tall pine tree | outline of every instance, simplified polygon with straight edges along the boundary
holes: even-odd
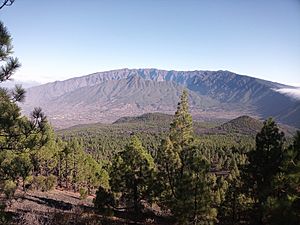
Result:
[[[284,157],[282,165],[280,167],[280,172],[276,174],[275,178],[272,183],[272,188],[274,191],[271,196],[268,197],[267,202],[265,207],[266,221],[269,224],[285,224],[294,225],[299,224],[300,220],[300,131],[297,132],[294,138],[294,142],[288,147],[284,153]]]
[[[210,207],[210,200],[209,189],[207,181],[208,161],[201,155],[199,150],[194,143],[193,139],[193,134],[192,117],[189,112],[188,101],[188,94],[185,90],[182,95],[175,114],[174,119],[170,126],[169,136],[163,141],[157,156],[158,172],[158,181],[161,185],[161,192],[159,193],[160,205],[170,209],[180,224],[200,224],[206,222],[212,221],[216,215],[212,211]]]
[[[254,213],[254,217],[252,215],[253,223],[264,224],[265,218],[264,209],[266,205],[267,199],[274,194],[274,189],[273,182],[277,174],[281,171],[281,167],[283,162],[284,150],[284,142],[285,140],[284,133],[279,131],[277,124],[271,119],[267,119],[264,123],[263,127],[256,137],[256,148],[248,153],[249,164],[245,167],[243,175],[244,186],[247,192],[254,202],[253,207]]]

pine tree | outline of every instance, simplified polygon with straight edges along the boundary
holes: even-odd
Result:
[[[263,127],[256,137],[256,148],[248,153],[248,157],[249,163],[244,170],[243,179],[244,183],[249,195],[254,201],[254,211],[256,215],[253,219],[257,221],[255,223],[264,224],[264,207],[268,198],[272,195],[274,191],[273,182],[276,175],[280,172],[283,161],[284,151],[283,145],[284,145],[285,138],[283,133],[279,131],[277,124],[271,119],[267,119],[264,123]]]
[[[10,6],[16,1],[14,0],[2,0],[2,2],[0,4],[0,11],[3,7],[7,6]]]
[[[81,178],[83,178],[83,181],[86,185],[88,192],[88,194],[91,194],[91,190],[95,188],[100,186],[107,189],[109,188],[109,177],[107,171],[103,169],[101,165],[93,159],[91,155],[86,154],[84,157],[81,173]]]
[[[16,103],[24,101],[25,95],[25,90],[19,85],[17,85],[12,91],[4,88],[0,88],[0,150],[23,150],[27,148],[31,148],[41,143],[42,139],[38,139],[39,135],[43,133],[47,121],[45,116],[42,112],[40,108],[36,108],[31,115],[31,121],[26,118],[21,116],[20,109]],[[21,65],[18,60],[18,59],[11,56],[13,52],[12,39],[7,29],[0,20],[0,62],[2,65],[0,68],[0,83],[10,80],[12,76]],[[9,5],[8,1],[1,6]]]
[[[275,177],[272,184],[274,191],[272,195],[268,197],[267,202],[265,207],[265,211],[267,215],[266,222],[269,224],[285,224],[294,225],[299,224],[300,220],[300,194],[299,190],[300,186],[300,131],[297,131],[296,135],[295,135],[293,144],[290,145],[284,153],[283,162],[280,167],[280,171]]]
[[[170,129],[168,137],[164,140],[162,142],[160,149],[157,156],[158,166],[161,174],[158,176],[162,176],[169,182],[163,182],[164,187],[165,186],[163,194],[167,200],[172,196],[176,198],[175,188],[176,178],[178,175],[178,171],[184,172],[183,171],[184,164],[183,166],[184,161],[182,157],[182,151],[187,148],[189,148],[193,140],[193,136],[192,118],[188,111],[188,94],[185,89],[182,94],[180,102],[178,104],[177,110],[175,113],[174,119],[170,125]]]
[[[192,118],[189,112],[188,101],[188,94],[185,90],[182,95],[173,121],[170,126],[169,136],[163,141],[157,156],[158,173],[157,177],[161,187],[162,187],[161,191],[158,193],[161,205],[170,209],[180,224],[199,224],[204,222],[213,221],[216,216],[216,212],[209,206],[211,198],[207,180],[207,174],[209,166],[208,162],[193,142],[193,133]]]
[[[39,146],[33,149],[31,149],[30,154],[31,160],[33,164],[34,168],[33,171],[34,175],[39,175],[48,176],[51,174],[55,173],[54,170],[56,169],[58,161],[58,157],[57,156],[60,150],[60,147],[58,143],[57,144],[57,139],[52,128],[48,125],[47,125],[45,129],[44,140],[45,144],[43,146],[39,147]]]
[[[12,39],[7,29],[1,21],[0,22],[0,62],[5,64],[0,68],[0,83],[10,79],[11,77],[21,65],[20,64],[17,58],[14,58],[11,56],[13,52]]]
[[[110,175],[111,181],[111,188],[113,192],[117,193],[121,193],[120,200],[124,199],[126,205],[129,209],[133,208],[135,215],[139,214],[141,210],[141,201],[151,202],[151,185],[155,168],[154,160],[149,153],[148,154],[140,141],[136,136],[132,136],[131,141],[125,148],[125,150],[119,153],[116,157],[114,161],[112,166],[112,170]]]
[[[189,112],[188,97],[188,93],[185,89],[181,95],[181,99],[178,105],[177,110],[174,117],[173,121],[170,126],[170,132],[169,137],[173,144],[176,150],[179,152],[186,146],[188,146],[192,143],[193,139],[193,132],[192,117],[190,113]]]
[[[47,142],[47,135],[45,135],[46,126],[47,122],[46,117],[43,113],[40,108],[36,108],[32,113],[30,119],[21,115],[21,110],[17,103],[23,101],[25,97],[25,91],[21,86],[17,85],[12,91],[5,88],[0,88],[0,131],[1,171],[5,173],[0,178],[0,186],[7,181],[18,183],[19,177],[23,178],[23,189],[25,189],[24,182],[26,178],[32,171],[32,163],[30,159],[29,151],[35,149],[39,148]],[[1,21],[0,23],[0,61],[1,65],[0,70],[0,83],[10,80],[17,69],[21,66],[17,58],[12,57],[13,50],[12,39],[7,29]],[[6,5],[14,1],[6,1],[1,5],[0,9]]]
[[[22,179],[22,184],[23,182],[22,188],[23,186],[23,191],[25,191],[25,181],[27,177],[31,174],[33,167],[30,157],[29,153],[27,152],[23,152],[18,154],[17,154],[13,161],[12,160],[13,170],[19,177],[23,178]]]

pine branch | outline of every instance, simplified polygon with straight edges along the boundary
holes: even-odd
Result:
[[[0,72],[0,83],[4,82],[5,81],[10,79],[10,78],[21,65],[18,60],[17,58],[9,57],[6,64],[2,66],[1,65]]]
[[[4,0],[4,1],[0,7],[0,11],[3,7],[7,6],[11,6],[14,2],[16,0]]]
[[[15,89],[12,92],[12,97],[15,102],[23,102],[25,98],[25,94],[26,92],[22,87],[21,85],[15,85]]]
[[[8,56],[12,53],[12,48],[13,50],[12,44],[11,46],[12,39],[9,32],[8,31],[4,24],[0,21],[0,58],[2,61],[6,60]]]

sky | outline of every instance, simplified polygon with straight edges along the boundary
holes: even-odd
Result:
[[[25,0],[16,0],[12,6],[3,8],[0,12],[0,20],[4,22],[13,37],[14,55],[18,57],[22,65],[21,69],[15,74],[14,78],[20,80],[32,80],[40,82],[46,82],[65,79],[97,72],[125,68],[154,68],[172,70],[227,70],[238,73],[287,84],[300,86],[300,0],[84,0],[55,0],[47,1]]]

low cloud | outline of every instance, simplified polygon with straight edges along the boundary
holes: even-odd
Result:
[[[282,88],[280,89],[279,89],[274,90],[280,93],[284,94],[298,100],[300,100],[300,88]]]

